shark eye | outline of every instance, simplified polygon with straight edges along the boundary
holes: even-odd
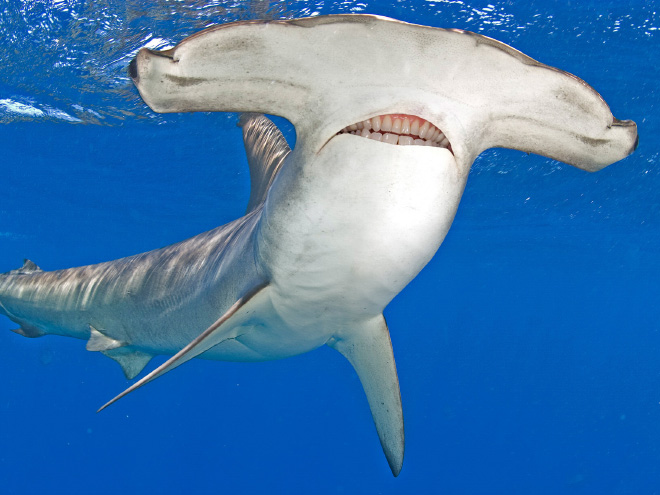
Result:
[[[410,145],[440,147],[451,150],[451,144],[442,131],[426,120],[418,116],[401,114],[388,114],[373,117],[367,120],[350,125],[341,130],[338,134],[351,134],[393,145]]]

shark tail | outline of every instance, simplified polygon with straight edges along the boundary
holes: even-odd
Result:
[[[10,279],[16,276],[28,275],[37,272],[42,272],[41,268],[29,259],[25,259],[23,264],[20,268],[12,270],[8,272],[0,274],[0,314],[8,317],[14,322],[19,323],[20,327],[12,330],[14,332],[23,336],[31,338],[39,337],[44,335],[43,331],[35,327],[29,325],[23,322],[19,322],[3,304],[3,296],[7,294],[11,289],[13,283]]]

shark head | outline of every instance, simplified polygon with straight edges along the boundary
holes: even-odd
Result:
[[[372,15],[336,15],[292,20],[239,22],[210,28],[185,39],[174,48],[164,51],[141,50],[128,69],[145,102],[156,112],[224,111],[259,112],[285,117],[294,124],[300,145],[315,154],[339,134],[353,132],[381,140],[385,146],[408,144],[420,138],[440,150],[449,150],[458,168],[465,171],[482,151],[492,147],[505,147],[543,155],[592,172],[624,158],[634,150],[638,141],[635,122],[616,120],[599,94],[578,77],[545,65],[496,40],[466,31],[419,26]],[[435,135],[419,134],[426,122]],[[396,129],[384,140],[390,120]]]

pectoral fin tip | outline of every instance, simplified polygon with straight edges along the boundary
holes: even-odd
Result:
[[[329,341],[328,345],[341,353],[350,362],[357,373],[364,388],[384,453],[393,475],[398,476],[402,467],[404,455],[404,426],[398,378],[388,328],[382,315],[357,325],[351,334]]]

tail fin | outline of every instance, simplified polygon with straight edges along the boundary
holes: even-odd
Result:
[[[37,328],[19,320],[7,310],[0,299],[0,313],[8,317],[13,321],[19,324],[21,327],[11,330],[16,333],[31,338],[38,337],[44,335],[43,331]],[[0,274],[0,284],[5,276],[26,275],[33,273],[42,271],[32,260],[25,259],[22,267],[2,274]],[[0,287],[0,296],[2,293],[4,283]]]

